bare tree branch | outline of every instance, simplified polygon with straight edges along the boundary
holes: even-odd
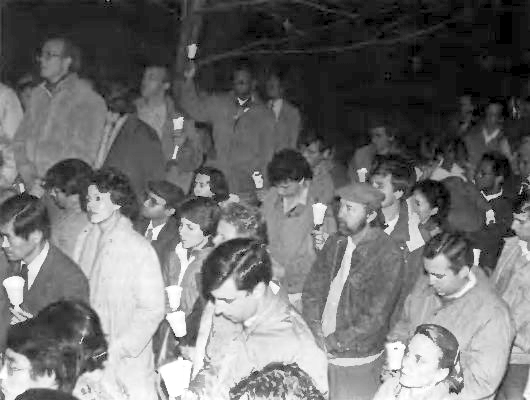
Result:
[[[333,8],[327,6],[311,0],[291,0],[292,2],[300,4],[317,9],[327,14],[333,14],[347,17],[351,19],[357,19],[361,16],[355,13],[351,13],[347,11],[341,9]]]
[[[221,12],[224,11],[229,11],[239,7],[245,7],[256,6],[268,3],[278,3],[278,0],[237,0],[235,1],[218,3],[214,5],[208,6],[195,10],[196,13]]]
[[[380,39],[376,37],[371,39],[346,45],[321,47],[302,49],[288,49],[284,50],[266,49],[248,51],[248,47],[245,49],[240,48],[208,57],[199,61],[199,65],[206,65],[223,59],[242,56],[242,55],[259,54],[312,54],[337,53],[347,51],[355,51],[370,46],[377,46],[390,45],[407,41],[431,34],[444,28],[449,24],[459,20],[463,17],[460,15],[441,22],[428,28],[419,30],[391,39]],[[279,44],[284,40],[275,40],[267,44]]]

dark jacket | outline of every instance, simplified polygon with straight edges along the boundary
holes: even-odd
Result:
[[[357,246],[352,256],[351,268],[340,298],[336,319],[336,331],[325,339],[327,351],[339,357],[365,357],[379,353],[383,348],[390,326],[390,320],[401,292],[403,268],[403,257],[399,248],[391,238],[378,228],[369,228],[366,235]],[[340,267],[347,243],[346,237],[333,234],[327,241],[307,278],[302,296],[303,306],[303,316],[315,334],[321,337],[321,319],[328,296],[331,282],[335,277]]]
[[[407,243],[410,239],[409,226],[409,216],[407,202],[402,200],[400,208],[399,217],[394,229],[389,236],[399,247],[402,253],[404,265],[402,284],[399,298],[394,311],[393,321],[399,318],[405,299],[412,290],[419,277],[424,273],[423,262],[423,246],[412,251],[409,250]]]
[[[89,299],[89,289],[88,280],[78,265],[53,245],[51,245],[48,254],[29,291],[25,289],[23,302],[21,308],[34,315],[50,304],[63,299],[75,299],[84,301],[88,303]],[[10,271],[9,276],[20,275],[20,263],[10,263]]]
[[[120,170],[128,176],[139,199],[143,197],[146,185],[149,180],[162,179],[165,173],[165,161],[160,140],[153,129],[134,115],[129,115],[113,143],[104,162],[103,167],[114,167]]]
[[[174,251],[176,245],[180,242],[179,227],[179,223],[174,217],[170,217],[163,228],[161,230],[156,240],[151,241],[151,244],[155,250],[159,258],[161,266],[165,265],[168,260],[169,254]],[[150,221],[144,218],[140,218],[135,225],[135,230],[140,234],[145,236],[146,231]]]

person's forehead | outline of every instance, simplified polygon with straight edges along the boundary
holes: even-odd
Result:
[[[251,80],[251,76],[250,72],[244,69],[240,69],[242,70],[236,70],[234,73],[234,80]]]
[[[386,135],[386,128],[383,126],[377,126],[373,128],[370,131],[372,135]]]
[[[363,204],[349,200],[341,198],[340,201],[341,205],[342,205],[353,208],[363,208],[364,206]]]
[[[481,160],[480,164],[479,165],[479,169],[484,170],[491,171],[493,168],[493,161],[491,160]]]
[[[16,364],[20,366],[25,365],[31,365],[31,364],[28,358],[24,355],[16,352],[10,348],[7,348],[5,354],[6,358],[11,362],[18,363]]]
[[[519,156],[520,158],[524,158],[526,160],[530,159],[530,138],[528,138],[519,148]]]
[[[486,110],[487,112],[496,113],[501,112],[503,107],[502,106],[501,104],[496,103],[493,103],[489,104]]]
[[[157,202],[158,203],[165,204],[166,202],[166,200],[164,198],[157,194],[151,191],[149,192],[148,193],[148,197],[155,199]]]
[[[239,291],[236,286],[234,279],[228,278],[216,289],[211,292],[213,296],[218,299],[231,299],[237,296]]]
[[[201,174],[197,174],[195,180],[198,182],[204,183],[208,183],[210,181],[210,177],[209,175]]]
[[[0,233],[5,234],[14,235],[13,222],[12,220],[4,224],[0,225]]]
[[[198,227],[200,230],[200,225],[190,220],[185,217],[181,217],[181,224],[193,227],[194,228]]]
[[[164,79],[167,73],[166,69],[163,67],[152,66],[154,67],[147,67],[145,70],[145,76],[146,76],[152,79],[160,79],[160,80]]]
[[[425,268],[431,272],[436,272],[447,273],[450,269],[451,263],[447,257],[443,254],[437,254],[433,259],[425,258]]]
[[[43,50],[49,51],[54,53],[58,53],[62,54],[64,50],[64,41],[58,39],[54,39],[48,41],[44,43],[43,48]]]
[[[372,180],[379,183],[391,183],[391,181],[392,175],[389,173],[380,173],[372,175]]]

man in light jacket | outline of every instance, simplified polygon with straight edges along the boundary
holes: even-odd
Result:
[[[45,81],[33,90],[28,108],[14,138],[14,151],[18,170],[27,185],[33,185],[37,179],[41,179],[49,168],[59,161],[69,158],[79,158],[93,167],[101,140],[106,116],[106,106],[104,100],[86,83],[79,79],[77,73],[80,68],[80,50],[68,40],[63,38],[54,38],[46,41],[38,58],[41,76]]]
[[[498,295],[481,270],[473,267],[473,253],[468,241],[459,234],[443,233],[433,237],[424,247],[424,266],[428,276],[419,280],[411,293],[407,298],[399,321],[387,337],[390,342],[399,341],[407,343],[414,333],[416,327],[425,323],[437,324],[451,331],[458,340],[465,385],[458,398],[462,400],[493,399],[505,373],[515,332],[515,327],[507,305]]]

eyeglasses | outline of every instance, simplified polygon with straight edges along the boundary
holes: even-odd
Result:
[[[41,53],[36,56],[37,61],[38,61],[42,60],[40,59],[49,60],[53,58],[61,58],[62,56],[62,54],[60,54],[52,53],[47,51]]]

